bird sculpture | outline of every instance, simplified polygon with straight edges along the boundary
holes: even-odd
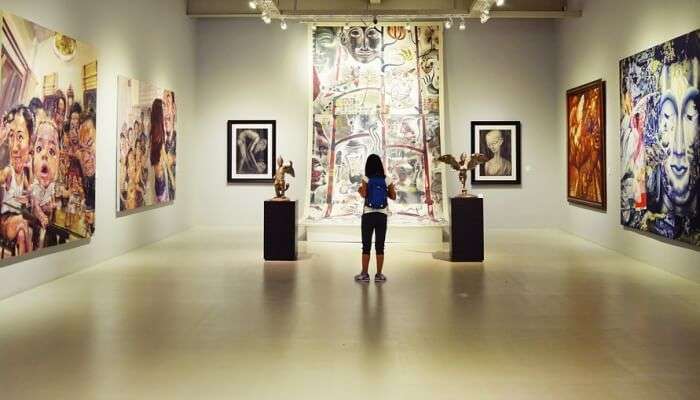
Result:
[[[285,201],[289,199],[285,196],[285,192],[289,189],[289,184],[285,180],[285,175],[288,174],[294,178],[295,174],[292,161],[290,161],[288,165],[284,165],[284,160],[280,155],[277,159],[277,169],[275,174],[274,183],[274,187],[276,196],[272,199],[279,201]]]
[[[486,155],[479,153],[468,155],[466,153],[462,153],[458,162],[453,155],[449,154],[443,155],[434,160],[436,161],[444,163],[450,166],[455,170],[459,172],[459,178],[462,188],[460,197],[473,197],[468,192],[466,185],[468,172],[472,170],[481,164],[485,163],[489,159]]]

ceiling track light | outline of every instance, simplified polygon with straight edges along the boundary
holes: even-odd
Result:
[[[449,30],[452,26],[452,18],[450,17],[444,24],[445,28]]]
[[[459,30],[463,31],[466,30],[466,23],[463,17],[462,16],[459,26]]]
[[[500,7],[504,5],[505,4],[505,0],[496,0],[495,5],[496,3],[496,6]]]
[[[273,19],[282,19],[282,16],[274,1],[272,0],[252,0],[247,4],[253,9],[259,10],[262,21],[266,24],[270,24]]]
[[[410,20],[408,20],[405,25],[405,29],[410,31],[412,29],[412,25]]]
[[[488,10],[483,10],[480,17],[480,22],[483,24],[487,22],[490,18],[490,11]]]
[[[280,23],[280,27],[282,30],[286,30],[288,26],[286,20],[284,19],[282,19]]]

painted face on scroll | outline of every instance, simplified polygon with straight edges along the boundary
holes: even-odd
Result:
[[[371,62],[378,58],[380,54],[380,50],[382,42],[382,34],[380,30],[374,27],[365,27],[355,26],[343,33],[343,44],[350,56],[357,61],[364,64]]]

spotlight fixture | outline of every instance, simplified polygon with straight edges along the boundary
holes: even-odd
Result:
[[[496,0],[496,6],[500,7],[504,5],[505,4],[505,0]]]
[[[412,25],[410,20],[408,21],[407,21],[405,25],[405,29],[409,31],[412,29]]]
[[[483,24],[487,22],[490,18],[490,11],[488,10],[483,10],[480,17],[480,22]]]
[[[280,23],[280,27],[282,30],[286,30],[287,28],[287,23],[283,18]]]
[[[282,16],[274,1],[272,0],[250,0],[248,3],[251,8],[259,10],[261,19],[265,24],[269,24],[274,19],[278,19],[282,17]]]
[[[465,18],[461,18],[461,20],[459,26],[459,30],[463,30],[462,31],[466,30],[466,23],[464,19]]]
[[[377,16],[374,16],[373,19],[373,25],[377,26],[376,25],[378,24],[378,20]]]
[[[452,26],[452,18],[450,18],[446,21],[445,21],[444,25],[446,29],[450,29]]]
[[[311,25],[311,29],[312,31],[316,31],[317,27],[315,23],[314,23],[312,24]]]

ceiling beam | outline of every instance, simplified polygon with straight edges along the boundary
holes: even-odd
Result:
[[[396,0],[376,1],[381,4],[372,5],[373,0],[338,0],[337,6],[325,8],[330,5],[321,0],[255,0],[262,4],[274,4],[278,11],[274,13],[267,12],[274,19],[282,18],[304,22],[318,21],[361,20],[372,20],[375,16],[384,21],[429,21],[452,18],[481,18],[484,11],[490,9],[490,18],[515,19],[560,19],[581,17],[581,10],[568,10],[566,0],[548,0],[548,4],[559,3],[559,7],[526,10],[522,4],[516,8],[494,8],[495,0],[437,0],[432,3],[415,0],[405,2]],[[229,0],[187,0],[187,15],[193,18],[261,18],[261,7],[250,9],[245,0],[240,0],[234,3]],[[421,4],[433,4],[425,8],[419,8]]]
[[[335,20],[369,18],[377,16],[386,20],[399,20],[409,18],[413,20],[435,20],[449,18],[480,18],[480,12],[466,12],[462,9],[454,9],[452,10],[382,10],[360,11],[343,11],[342,14],[330,13],[325,10],[314,11],[310,10],[298,11],[288,10],[280,11],[285,18],[291,20]],[[582,11],[577,10],[569,11],[491,11],[491,18],[512,19],[555,19],[578,18],[582,16]],[[234,18],[239,19],[260,18],[259,14],[255,13],[213,14],[188,12],[188,16],[194,18]]]

